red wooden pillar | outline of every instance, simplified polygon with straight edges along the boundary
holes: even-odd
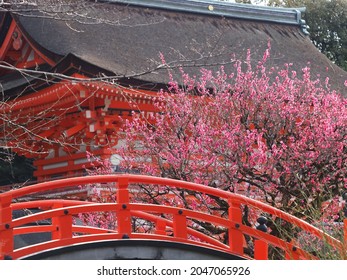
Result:
[[[158,218],[156,221],[156,224],[155,233],[161,235],[166,235],[166,222],[162,219]]]
[[[14,245],[13,230],[11,226],[12,216],[12,209],[11,205],[12,201],[12,196],[9,194],[5,193],[0,195],[0,251],[0,259],[4,259],[7,256],[11,256],[13,249]]]
[[[174,238],[175,237],[180,238],[187,239],[187,220],[183,210],[178,210],[177,214],[174,214],[173,221]]]
[[[231,252],[239,255],[243,255],[243,244],[244,238],[243,234],[240,229],[240,228],[242,224],[242,216],[241,205],[238,203],[233,202],[230,198],[229,200],[229,220],[231,224],[229,228],[229,242],[230,250]]]
[[[118,232],[122,234],[123,234],[123,236],[129,235],[131,232],[131,218],[130,211],[128,208],[129,200],[128,179],[129,178],[123,177],[125,178],[121,177],[118,181],[117,196],[117,202],[120,206],[120,208],[118,212],[117,213],[117,218]]]
[[[268,260],[268,245],[265,241],[256,239],[254,242],[254,259],[259,260]]]
[[[58,216],[52,218],[52,226],[53,224],[55,230],[52,233],[52,239],[54,240],[59,239],[63,239],[72,238],[72,226],[73,220],[72,215],[70,215],[68,210],[66,209],[64,210],[63,211],[63,215]],[[59,204],[54,204],[53,208],[55,209],[62,208],[63,205],[58,203]]]

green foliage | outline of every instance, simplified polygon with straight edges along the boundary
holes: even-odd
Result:
[[[316,1],[308,0],[270,0],[269,5],[273,6],[292,7],[306,7],[307,11],[304,16],[305,19],[310,28],[310,37],[312,41],[321,52],[325,54],[328,58],[347,71],[347,0],[314,0]]]

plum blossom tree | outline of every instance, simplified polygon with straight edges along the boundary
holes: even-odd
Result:
[[[308,221],[337,221],[343,217],[341,197],[346,190],[347,178],[346,146],[347,142],[347,101],[336,92],[329,89],[329,81],[312,80],[309,67],[302,69],[302,73],[293,72],[290,64],[284,66],[282,70],[266,69],[266,61],[271,52],[267,49],[263,58],[256,66],[251,66],[250,51],[246,62],[235,61],[233,72],[227,73],[222,66],[216,74],[202,68],[200,76],[191,77],[182,71],[182,82],[171,80],[169,89],[161,91],[158,95],[156,106],[159,113],[153,113],[148,118],[141,114],[135,114],[132,120],[126,120],[124,129],[126,144],[122,150],[123,166],[128,169],[135,169],[142,173],[179,179],[208,185],[262,200]],[[215,197],[206,198],[196,197],[210,211],[220,210],[224,214],[227,210],[222,201]],[[145,199],[159,201],[158,194],[164,190],[150,189]],[[192,194],[179,192],[177,195],[182,203]]]
[[[121,170],[182,180],[198,183],[248,196],[268,203],[318,226],[328,225],[329,234],[344,217],[342,196],[346,193],[347,179],[346,145],[347,141],[347,100],[329,87],[329,81],[312,80],[309,67],[302,69],[302,74],[291,70],[292,65],[287,64],[280,70],[266,68],[266,62],[270,54],[270,45],[260,62],[252,66],[250,50],[245,61],[235,60],[233,71],[229,72],[222,67],[215,73],[202,68],[199,76],[191,77],[182,70],[182,81],[174,81],[171,75],[168,89],[159,92],[155,103],[156,112],[146,115],[141,112],[133,112],[132,118],[124,119],[124,125],[122,145],[117,158],[121,161]],[[184,207],[224,216],[228,216],[228,206],[225,201],[217,197],[153,185],[138,185],[133,188],[132,201]],[[296,236],[307,248],[318,251],[324,246],[311,242],[313,237],[300,232],[294,232],[290,225],[277,218],[268,217],[268,232],[283,238]],[[190,226],[227,243],[227,229],[190,219]],[[104,227],[116,227],[111,213],[102,217],[95,215],[80,217],[86,224],[98,224]],[[112,185],[105,193],[95,185],[90,198],[95,201],[117,201]],[[254,225],[261,212],[243,205],[243,222],[248,225]],[[89,171],[93,174],[105,174],[114,172],[109,162]],[[141,231],[150,231],[154,228],[140,219],[133,224]],[[251,252],[252,239],[245,237]],[[275,252],[273,256],[278,257],[281,253]]]

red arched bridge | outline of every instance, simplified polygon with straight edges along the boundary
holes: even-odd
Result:
[[[207,186],[171,179],[137,175],[103,175],[72,178],[46,182],[11,190],[0,194],[0,259],[142,259],[259,259],[268,259],[270,250],[279,250],[285,259],[316,259],[318,255],[303,246],[298,238],[288,238],[274,235],[265,225],[266,218],[259,218],[255,225],[244,222],[243,215],[246,208],[262,215],[289,225],[291,229],[302,236],[313,238],[323,242],[345,257],[345,244],[306,222],[264,203],[236,194]],[[226,206],[226,212],[223,216],[218,212],[206,211],[207,207],[200,207],[195,194],[193,201],[188,199],[183,204],[163,204],[138,203],[138,199],[148,186],[166,187],[165,195],[170,197],[170,192],[184,192],[188,196],[195,193],[222,200]],[[47,194],[68,187],[85,186],[88,185],[98,186],[113,185],[115,192],[115,202],[97,202],[66,199],[47,199]],[[100,227],[100,225],[78,223],[80,217],[89,213],[98,217],[103,213],[112,213],[115,227]],[[224,230],[224,239],[217,234],[207,234],[204,225]],[[35,235],[45,236],[44,240],[25,242],[25,238]],[[138,230],[136,225],[139,221],[151,226],[145,231]],[[26,211],[36,209],[27,214],[15,217],[14,213]],[[344,225],[344,239],[346,240],[347,224],[345,220]],[[194,207],[188,204],[194,202]]]

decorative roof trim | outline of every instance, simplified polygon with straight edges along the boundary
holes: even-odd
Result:
[[[133,5],[154,8],[164,9],[185,12],[197,13],[201,14],[219,16],[250,20],[255,20],[301,26],[304,30],[306,28],[305,21],[301,19],[301,14],[306,11],[306,8],[283,8],[259,6],[246,4],[241,4],[226,2],[215,0],[108,0],[100,2],[108,2],[129,5]]]

